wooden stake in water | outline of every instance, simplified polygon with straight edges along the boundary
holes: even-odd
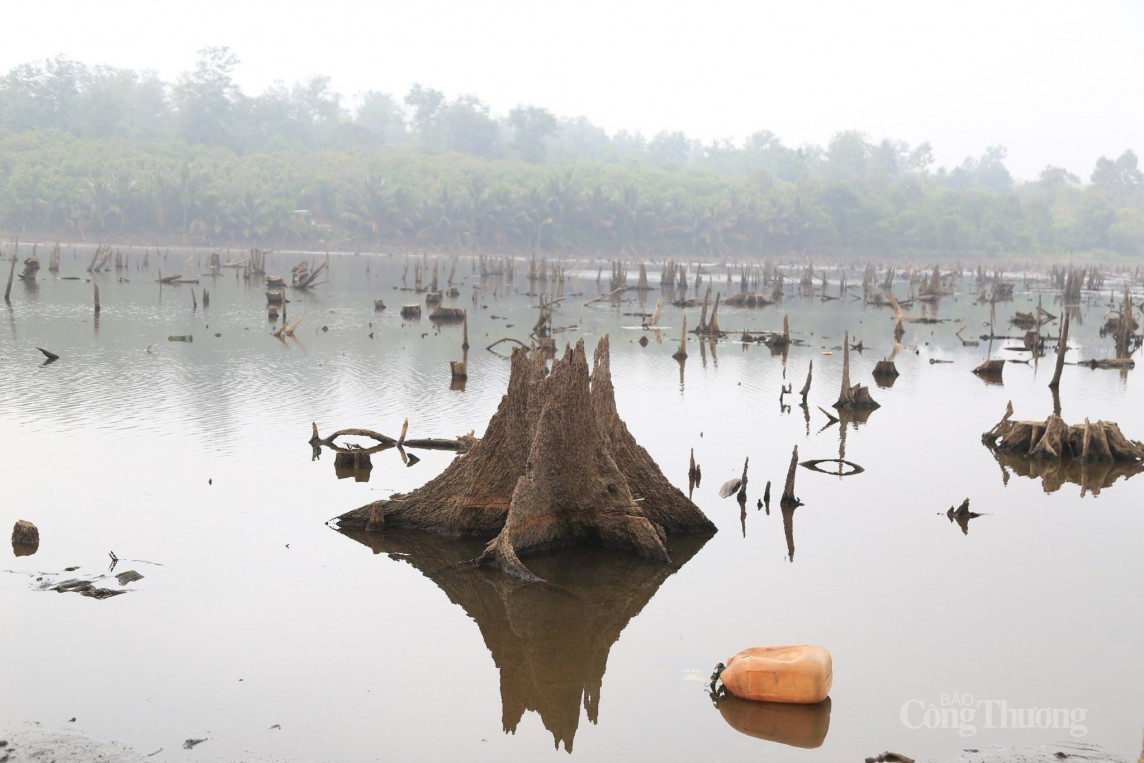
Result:
[[[1064,319],[1058,343],[1056,364],[1053,377],[1048,386],[1054,390],[1059,389],[1060,379],[1062,374],[1065,354],[1067,350],[1067,342],[1069,326],[1069,313],[1067,307],[1066,308]]]
[[[10,304],[10,292],[12,287],[16,263],[17,259],[15,255],[12,256],[12,264],[11,266],[4,297],[6,303]]]

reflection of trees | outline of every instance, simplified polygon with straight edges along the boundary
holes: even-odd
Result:
[[[702,537],[671,538],[669,548],[674,568],[622,553],[596,549],[566,549],[528,558],[530,568],[546,580],[545,584],[527,583],[498,571],[476,568],[464,563],[482,553],[484,540],[444,539],[439,536],[413,532],[363,533],[343,530],[346,535],[374,550],[415,566],[476,622],[501,676],[502,720],[505,733],[514,733],[526,709],[537,712],[556,743],[571,752],[582,705],[590,722],[597,723],[601,687],[610,649],[630,620],[641,611],[667,577],[692,557],[707,540]]]

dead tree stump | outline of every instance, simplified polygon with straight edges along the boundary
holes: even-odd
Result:
[[[1012,420],[1013,410],[1010,402],[1002,419],[990,430],[982,435],[983,443],[995,450],[1020,454],[1036,459],[1073,460],[1081,463],[1098,462],[1144,462],[1144,443],[1128,440],[1122,433],[1116,423],[1104,421],[1090,422],[1087,418],[1083,425],[1068,425],[1056,414],[1050,415],[1044,422]]]
[[[1058,342],[1056,363],[1053,377],[1049,384],[1050,389],[1059,389],[1059,386],[1064,364],[1065,353],[1067,352],[1067,343],[1070,319],[1068,310],[1066,310]]]
[[[40,538],[38,528],[31,522],[24,520],[17,520],[12,531],[11,542],[14,547],[38,547]]]
[[[848,332],[844,334],[842,384],[839,400],[832,407],[843,410],[875,409],[881,406],[870,395],[868,388],[860,384],[850,385],[849,364],[849,349]]]
[[[807,405],[807,399],[810,387],[812,382],[813,360],[810,360],[808,368],[808,372],[806,380],[800,392],[803,406]]]
[[[795,444],[793,451],[784,486],[783,493],[780,500],[780,506],[784,508],[792,508],[803,504],[794,494],[794,487],[796,471],[798,464],[798,448]]]
[[[553,365],[552,373],[546,377],[545,354],[536,350],[513,350],[508,390],[482,438],[467,455],[452,462],[441,475],[415,491],[363,506],[339,517],[339,528],[375,530],[408,527],[446,534],[493,537],[479,561],[525,578],[534,577],[521,562],[519,556],[549,548],[588,542],[632,550],[645,557],[667,561],[664,539],[668,533],[713,533],[715,528],[702,512],[664,477],[648,453],[637,444],[616,411],[610,374],[607,338],[597,346],[591,379],[582,340]]]

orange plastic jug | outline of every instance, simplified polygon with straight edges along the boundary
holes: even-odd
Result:
[[[805,704],[817,703],[827,698],[832,685],[832,660],[828,650],[817,646],[802,645],[798,646],[760,647],[747,649],[729,659],[720,677],[728,692],[737,697],[748,700]]]

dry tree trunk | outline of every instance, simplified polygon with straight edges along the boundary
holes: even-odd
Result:
[[[681,337],[679,350],[672,357],[678,361],[682,361],[687,358],[686,347],[686,340],[687,336],[686,327],[686,317],[684,316],[682,324]]]
[[[860,384],[850,385],[849,364],[849,348],[848,331],[844,335],[843,356],[842,385],[839,398],[833,407],[837,409],[873,409],[881,406],[871,398],[868,388]]]
[[[12,257],[10,271],[7,282],[4,299],[6,303],[10,303],[10,294],[14,279],[14,271],[16,266],[17,258],[14,254]]]
[[[709,323],[708,324],[706,333],[710,336],[717,336],[721,334],[717,320],[717,313],[720,300],[721,292],[717,292]]]
[[[806,380],[800,392],[804,407],[807,403],[807,396],[812,382],[813,360],[811,360],[808,367],[808,372]]]
[[[893,294],[891,290],[886,290],[885,294],[895,312],[895,322],[894,335],[896,341],[900,341],[905,332],[903,326],[904,314],[902,309]]]
[[[791,459],[785,481],[783,493],[780,500],[780,506],[785,508],[798,506],[802,503],[794,494],[794,487],[796,470],[798,465],[798,449],[796,444],[793,449]]]
[[[1066,310],[1058,343],[1056,364],[1053,377],[1048,386],[1053,389],[1058,389],[1063,369],[1065,354],[1067,350],[1067,343],[1070,319],[1069,312]]]

